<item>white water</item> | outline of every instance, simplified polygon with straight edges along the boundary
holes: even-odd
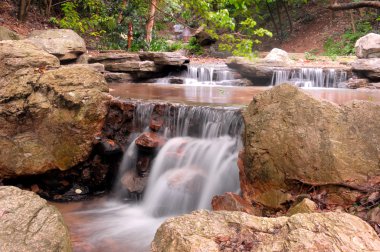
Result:
[[[232,86],[236,85],[235,79],[231,71],[227,66],[223,64],[224,65],[189,65],[187,71],[183,72],[181,76],[175,79],[182,79],[184,85],[199,86],[199,85],[203,86],[208,85],[213,86],[215,85]],[[171,77],[166,78],[158,79],[155,83],[162,84],[170,84]]]
[[[289,82],[301,87],[316,87],[337,88],[341,86],[339,85],[347,80],[347,73],[344,71],[332,69],[326,70],[321,69],[323,68],[303,68],[296,70],[278,70],[274,71],[272,78],[272,86],[287,82]]]
[[[206,107],[192,107],[182,106],[175,109],[169,107],[166,112],[164,128],[161,133],[171,138],[159,152],[154,162],[148,182],[147,189],[141,202],[124,204],[114,200],[110,200],[94,209],[77,213],[81,218],[90,218],[91,222],[80,227],[81,233],[87,234],[87,241],[100,249],[109,240],[118,246],[117,250],[110,249],[107,251],[149,251],[149,246],[159,225],[168,217],[190,212],[197,209],[210,209],[211,200],[213,196],[229,192],[239,192],[239,177],[237,165],[238,152],[241,145],[240,136],[242,129],[242,119],[238,110],[234,109],[218,109]],[[139,125],[143,130],[148,127],[149,119],[154,107],[143,104],[137,104],[138,107],[135,112],[135,125]],[[136,146],[132,142],[125,154],[120,169],[124,171],[134,166],[136,151]]]

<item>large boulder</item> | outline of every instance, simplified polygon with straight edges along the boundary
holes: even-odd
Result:
[[[380,58],[372,58],[370,59],[358,59],[351,64],[352,66],[353,71],[365,76],[366,77],[374,81],[379,81],[380,79]]]
[[[86,48],[85,41],[77,33],[72,30],[68,29],[50,29],[48,30],[38,30],[34,31],[29,35],[28,40],[47,52],[56,56],[62,61],[68,61],[77,59],[80,55],[86,52]]]
[[[343,106],[315,99],[293,85],[285,84],[266,91],[255,97],[244,114],[245,124],[245,149],[240,161],[242,190],[245,198],[271,208],[280,208],[295,195],[313,191],[324,196],[318,200],[326,199],[326,204],[354,204],[361,193],[376,191],[380,190],[380,125],[378,121],[380,117],[380,105],[369,102],[359,101]]]
[[[108,88],[103,76],[89,67],[77,65],[53,70],[46,69],[58,66],[59,62],[57,58],[24,41],[5,41],[0,43],[0,118],[1,122],[0,129],[0,178],[43,173],[52,169],[66,170],[87,159],[92,149],[95,138],[101,130],[108,110],[109,97],[106,93]]]
[[[72,251],[69,233],[61,215],[57,209],[49,204],[44,200],[32,192],[24,191],[14,187],[0,187],[0,251],[16,252],[27,252],[31,251],[48,252],[55,251],[64,252],[68,252]]]
[[[14,32],[3,26],[0,26],[0,41],[5,40],[18,40],[22,39],[20,35]]]
[[[356,55],[357,57],[362,59],[365,58],[380,58],[380,34],[370,33],[366,35],[357,40],[355,45]]]
[[[229,251],[267,251],[318,252],[322,251],[329,252],[352,251],[378,251],[380,247],[380,240],[372,228],[365,222],[354,216],[343,213],[331,213],[297,214],[290,217],[269,218],[259,217],[240,212],[228,212],[224,211],[210,212],[202,210],[189,214],[168,219],[159,228],[152,243],[152,252],[162,251],[171,252],[179,251],[183,252],[198,251],[208,252]]]

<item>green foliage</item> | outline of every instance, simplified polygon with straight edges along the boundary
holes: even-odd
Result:
[[[199,45],[195,37],[191,37],[191,39],[189,41],[188,45],[185,46],[185,50],[186,49],[192,54],[196,55],[200,55],[204,53],[204,52],[203,48]]]
[[[313,49],[314,50],[311,50],[307,52],[305,52],[305,59],[312,61],[316,60],[317,58],[317,54],[316,56],[317,50]]]
[[[372,25],[368,22],[359,22],[356,25],[357,32],[353,32],[352,29],[348,30],[342,35],[340,40],[337,40],[330,36],[326,41],[324,45],[325,55],[334,58],[339,55],[355,55],[355,49],[354,47],[357,40],[361,37],[369,33],[372,29]]]
[[[115,16],[108,13],[108,9],[106,5],[103,1],[99,0],[75,0],[70,2],[66,2],[61,5],[61,9],[63,13],[63,18],[58,20],[50,20],[58,23],[61,28],[65,28],[72,29],[80,33],[87,35],[95,36],[100,36],[104,34],[109,30],[114,29],[117,25]]]

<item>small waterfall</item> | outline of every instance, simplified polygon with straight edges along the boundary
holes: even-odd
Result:
[[[157,228],[167,217],[185,213],[198,209],[210,209],[212,196],[229,192],[240,192],[238,168],[237,164],[238,152],[242,146],[240,136],[243,129],[243,121],[240,111],[234,108],[219,108],[167,105],[164,111],[160,110],[164,119],[164,124],[158,133],[171,139],[161,148],[155,158],[142,201],[134,203],[122,203],[116,199],[105,201],[102,206],[77,213],[81,218],[91,218],[91,223],[80,226],[81,232],[88,236],[87,242],[101,248],[110,240],[119,247],[114,251],[149,251],[149,245]],[[135,106],[133,125],[144,131],[149,131],[150,119],[154,117],[157,112],[154,104],[137,102]],[[139,150],[133,140],[125,153],[120,169],[120,176],[130,171],[136,166]],[[130,135],[130,139],[135,139],[139,134]],[[121,185],[115,186],[115,190],[119,190]]]
[[[300,68],[302,69],[288,70],[276,70],[273,72],[272,81],[271,85],[277,85],[282,83],[289,82],[301,87],[317,87],[334,88],[338,88],[340,83],[347,81],[347,74],[345,71],[332,69],[324,70],[321,68]]]
[[[237,165],[237,151],[234,140],[230,137],[222,137],[214,139],[201,139],[177,137],[170,140],[160,152],[156,159],[148,182],[148,186],[142,206],[148,215],[155,216],[168,216],[186,213],[196,209],[210,209],[212,196],[228,191],[237,192],[239,189],[239,177]]]
[[[240,110],[236,109],[225,109],[206,107],[181,106],[174,110],[169,108],[165,112],[165,119],[164,129],[166,137],[185,136],[191,136],[205,138],[213,138],[225,135],[236,137],[240,135],[243,125],[242,116],[241,118]]]
[[[203,83],[204,84],[215,84],[215,82],[221,82],[225,81],[234,80],[233,76],[231,72],[232,71],[227,70],[225,66],[221,67],[219,66],[205,66],[189,65],[187,73],[185,77],[187,78],[186,83],[187,84]]]

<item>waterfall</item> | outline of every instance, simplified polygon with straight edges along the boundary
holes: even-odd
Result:
[[[101,206],[77,213],[81,218],[90,218],[92,223],[81,225],[78,229],[89,237],[81,237],[89,243],[98,248],[107,247],[107,241],[117,245],[114,251],[149,251],[149,246],[158,227],[166,218],[198,209],[210,209],[212,196],[229,192],[239,192],[239,177],[237,164],[238,152],[242,145],[240,137],[243,129],[243,121],[240,111],[235,108],[223,108],[201,107],[178,105],[166,105],[161,113],[164,120],[162,127],[157,133],[169,139],[165,145],[158,152],[154,160],[142,200],[134,203],[121,203],[117,198],[105,201]],[[136,102],[132,125],[142,131],[150,131],[149,126],[150,120],[157,112],[154,105],[148,103]],[[136,167],[139,150],[134,141],[138,133],[129,136],[132,140],[125,153],[120,166],[120,176]],[[113,188],[120,191],[120,185]]]
[[[147,191],[142,205],[147,214],[154,216],[167,216],[187,213],[196,209],[210,209],[211,200],[214,195],[222,194],[227,191],[237,192],[239,189],[239,178],[237,165],[237,151],[234,139],[230,137],[222,137],[214,139],[202,139],[177,137],[170,140],[159,153],[153,166],[148,183]]]
[[[332,69],[324,70],[321,68],[300,68],[302,69],[286,70],[276,70],[273,72],[271,85],[277,85],[282,83],[289,82],[301,87],[317,87],[334,88],[338,88],[340,83],[347,81],[347,74],[345,71]]]
[[[204,84],[218,84],[214,82],[218,82],[229,81],[234,80],[234,78],[231,72],[232,71],[227,70],[226,66],[215,66],[209,65],[211,66],[203,65],[190,65],[189,67],[188,65],[188,70],[185,76],[186,80],[185,84],[197,84],[195,83]]]

